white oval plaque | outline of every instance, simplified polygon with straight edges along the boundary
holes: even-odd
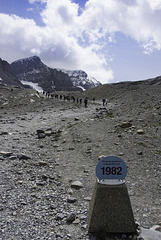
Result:
[[[103,158],[98,162],[98,163],[96,167],[96,175],[99,180],[108,179],[113,179],[124,180],[127,174],[127,168],[125,162],[120,158],[116,156],[107,156]]]

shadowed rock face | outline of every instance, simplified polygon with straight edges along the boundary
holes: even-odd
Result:
[[[18,79],[12,68],[8,62],[3,60],[0,57],[0,85],[14,85],[22,87],[23,86]]]
[[[16,75],[20,81],[29,82],[36,83],[44,90],[48,92],[59,91],[71,91],[80,90],[80,89],[73,86],[73,84],[68,75],[62,72],[55,69],[48,68],[45,64],[41,62],[40,58],[36,56],[31,57],[15,61],[11,65]]]

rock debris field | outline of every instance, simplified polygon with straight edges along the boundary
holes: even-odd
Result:
[[[0,88],[0,214],[1,218],[0,225],[0,240],[40,240],[79,239],[83,240],[92,239],[161,239],[161,130],[161,91],[157,86],[153,88],[139,88],[114,95],[107,92],[108,102],[107,106],[102,105],[102,96],[96,96],[96,100],[92,102],[92,91],[82,93],[82,99],[86,94],[89,98],[88,107],[75,103],[58,99],[41,97],[33,90],[16,88],[11,89],[6,87]],[[100,157],[111,155],[120,156],[126,163],[128,171],[126,181],[135,220],[139,226],[135,236],[123,234],[116,236],[107,236],[103,238],[88,234],[88,217],[89,205],[96,179],[95,168]]]

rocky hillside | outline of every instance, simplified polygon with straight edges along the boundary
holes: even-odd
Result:
[[[80,93],[75,92],[80,98],[89,97],[87,109],[83,104],[58,98],[46,98],[32,89],[8,88],[0,88],[0,140],[1,144],[0,155],[0,211],[1,217],[0,232],[3,240],[15,239],[14,240],[24,239],[84,240],[161,240],[161,217],[160,212],[161,200],[160,196],[161,188],[160,178],[161,174],[161,95],[161,89],[160,78],[140,82],[130,83],[108,84]],[[97,236],[88,233],[89,205],[96,180],[95,168],[100,157],[111,155],[120,156],[126,163],[128,171],[126,181],[134,216],[138,226],[137,233],[128,235],[124,233],[111,236]],[[102,100],[106,96],[109,101],[107,106],[102,107]],[[114,198],[114,207],[116,207]],[[95,101],[91,100],[95,97]]]
[[[17,77],[9,63],[7,61],[3,60],[0,57],[0,85],[9,85],[18,86],[22,87],[23,86],[19,81]]]
[[[17,77],[20,81],[22,84],[30,86],[38,90],[43,90],[48,92],[59,91],[72,91],[81,90],[75,87],[74,87],[68,75],[60,71],[48,67],[41,61],[39,57],[35,56],[32,57],[18,60],[11,63],[11,65]]]
[[[82,88],[84,90],[88,90],[90,89],[101,85],[101,83],[94,78],[93,77],[89,77],[85,71],[79,70],[67,70],[61,69],[61,71],[67,74],[68,74],[68,75],[72,81],[74,86]]]
[[[145,95],[145,93],[148,95],[156,91],[156,97],[159,97],[159,91],[161,91],[161,76],[158,76],[158,77],[145,80],[141,81],[139,81],[131,82],[133,81],[115,83],[111,84],[105,84],[96,88],[91,89],[87,92],[83,93],[84,96],[88,95],[87,96],[92,99],[94,96],[96,99],[107,98],[111,100],[116,99],[116,100],[122,98],[123,94],[125,100],[129,100],[128,99],[130,95],[133,97],[136,95],[137,97],[137,92],[140,91],[138,92],[142,91]],[[140,98],[137,100],[141,100]]]

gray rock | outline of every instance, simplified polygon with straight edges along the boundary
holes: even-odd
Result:
[[[144,239],[145,240],[160,240],[161,238],[161,233],[157,231],[143,228],[141,228],[141,232],[140,237]]]
[[[0,135],[8,135],[9,133],[4,131],[0,133]]]
[[[138,129],[137,132],[137,134],[144,134],[144,131],[142,129]]]
[[[40,186],[44,186],[46,183],[46,181],[37,180],[36,183],[36,184]]]
[[[26,155],[27,154],[20,154],[17,156],[19,159],[20,160],[26,160],[31,159],[31,157]]]
[[[43,130],[37,130],[37,134],[39,139],[47,137],[46,136],[45,131]]]
[[[74,224],[79,224],[80,222],[80,218],[79,220],[78,218],[74,220],[73,223]]]
[[[72,197],[68,197],[67,200],[68,203],[73,203],[77,201],[77,199]]]
[[[69,147],[69,150],[73,150],[76,149],[72,146],[73,147]]]
[[[86,217],[88,216],[82,215],[78,218],[80,218],[80,220],[84,220],[88,218]]]
[[[161,232],[161,226],[159,225],[155,225],[151,227],[150,230],[153,230]]]
[[[128,128],[132,126],[131,122],[122,122],[119,126],[122,128]]]
[[[66,221],[70,223],[74,221],[76,217],[76,213],[75,212],[71,212],[72,213],[68,213],[70,214],[68,215],[66,220],[68,220]]]
[[[9,157],[14,153],[10,152],[0,151],[0,155],[4,156],[5,157]]]
[[[87,197],[83,199],[86,201],[91,201],[91,197]]]
[[[77,117],[76,116],[74,120],[76,121],[79,121],[79,118]]]
[[[11,156],[10,155],[9,160],[13,160],[17,159],[17,156]]]
[[[39,166],[47,166],[48,164],[48,163],[44,161],[40,161],[39,164]]]
[[[52,204],[50,206],[51,209],[56,209],[57,208],[56,205]]]
[[[72,195],[73,193],[73,191],[70,187],[67,192],[68,192],[68,194]]]
[[[52,131],[48,131],[50,130],[46,131],[45,132],[46,137],[47,136],[51,136],[52,135]]]
[[[78,189],[83,188],[83,184],[79,181],[74,181],[71,185],[72,188]]]
[[[63,219],[65,217],[64,214],[57,214],[55,217],[56,220],[59,221]]]

